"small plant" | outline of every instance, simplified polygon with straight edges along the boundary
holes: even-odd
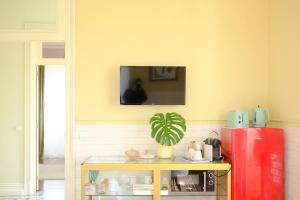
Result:
[[[165,115],[162,113],[158,113],[153,116],[150,120],[151,128],[151,134],[152,138],[156,140],[157,143],[163,146],[171,146],[175,145],[181,141],[184,136],[186,129],[186,122],[184,118],[180,115],[176,113],[172,112],[173,113],[166,113]]]
[[[96,183],[96,180],[99,174],[99,171],[95,170],[91,170],[90,172],[89,170],[89,178],[91,183]]]

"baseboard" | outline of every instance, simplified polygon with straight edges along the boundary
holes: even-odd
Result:
[[[9,195],[21,195],[25,194],[24,187],[25,186],[21,183],[0,183],[0,196]]]

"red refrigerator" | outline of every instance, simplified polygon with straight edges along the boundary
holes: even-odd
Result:
[[[232,165],[232,200],[284,200],[284,149],[283,130],[278,128],[225,128],[221,130],[222,152],[227,160],[231,161]]]

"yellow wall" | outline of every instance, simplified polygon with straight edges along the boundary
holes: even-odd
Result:
[[[271,17],[270,54],[270,94],[269,103],[272,114],[272,119],[276,121],[291,122],[300,123],[300,48],[300,1],[296,0],[273,0],[271,3]]]
[[[238,108],[248,110],[258,104],[265,105],[267,101],[268,67],[268,0],[247,0],[243,1],[235,0],[226,1],[208,0],[191,0],[187,1],[179,0],[154,0],[150,1],[132,0],[123,1],[119,0],[76,0],[76,120],[80,122],[123,121],[129,121],[148,120],[153,113],[158,112],[176,111],[182,114],[189,120],[225,120],[227,111]],[[180,65],[187,66],[187,89],[186,106],[119,106],[119,65]]]
[[[0,41],[0,78],[1,82],[0,87],[0,92],[1,96],[0,101],[0,184],[14,183],[23,183],[24,179],[24,105],[24,52],[24,43],[20,42],[6,42]],[[17,127],[21,128],[23,130],[16,130]]]

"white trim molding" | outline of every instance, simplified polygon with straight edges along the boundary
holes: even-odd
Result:
[[[66,130],[65,139],[66,143],[65,148],[65,200],[75,200],[75,180],[76,174],[75,169],[74,146],[74,142],[73,137],[74,139],[75,119],[75,0],[65,0],[65,31],[66,29],[65,36],[65,48],[66,70],[66,98],[67,96],[66,103]]]
[[[24,187],[25,186],[21,183],[0,183],[0,197],[6,195],[21,195],[25,194]]]

